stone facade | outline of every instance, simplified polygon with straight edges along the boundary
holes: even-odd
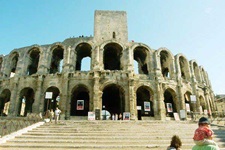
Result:
[[[55,109],[58,105],[62,111],[61,119],[70,119],[74,116],[87,116],[89,111],[102,110],[103,107],[112,114],[126,112],[130,112],[132,119],[159,119],[163,120],[167,117],[173,117],[173,112],[179,112],[183,110],[189,111],[188,106],[192,112],[201,112],[200,108],[212,112],[216,110],[212,88],[206,71],[193,60],[188,61],[186,57],[182,54],[173,55],[167,48],[161,48],[154,50],[145,44],[132,41],[128,41],[127,21],[126,12],[120,11],[95,11],[94,36],[86,37],[82,36],[75,38],[69,38],[61,42],[45,45],[34,45],[12,50],[7,56],[0,55],[0,108],[2,114],[10,116],[20,116],[22,105],[25,103],[25,111],[24,116],[28,113],[44,113],[48,109]],[[90,58],[90,70],[86,71],[82,71],[82,62],[84,58]],[[83,110],[77,110],[77,100],[84,100]],[[52,98],[46,98],[46,92],[52,92]],[[192,95],[196,96],[196,102],[192,104],[191,99]],[[135,63],[138,67],[137,74],[135,71]],[[137,106],[141,106],[141,110],[137,110]],[[21,102],[25,95],[25,102]],[[59,95],[61,100],[56,100]],[[168,106],[172,107],[170,110]]]

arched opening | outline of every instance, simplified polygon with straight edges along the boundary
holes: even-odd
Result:
[[[122,54],[122,47],[119,45],[115,43],[109,43],[111,44],[107,44],[104,48],[104,55],[103,59],[104,63],[104,69],[107,70],[121,70],[121,59],[120,61]]]
[[[88,62],[87,59],[88,58],[89,58],[88,60],[91,60],[91,51],[92,47],[88,44],[86,43],[82,43],[78,45],[75,50],[77,55],[76,62],[76,69],[74,70],[82,71],[87,70],[87,69],[92,67],[90,67],[91,65],[91,61]]]
[[[154,117],[153,102],[152,100],[153,96],[151,93],[151,91],[147,88],[149,87],[142,86],[140,87],[139,87],[136,93],[136,99],[138,108],[141,108],[141,110],[137,110],[138,112],[138,120],[142,120],[142,116],[150,116]]]
[[[30,75],[35,74],[37,72],[40,55],[40,52],[38,48],[34,48],[30,50],[29,61],[28,69],[27,74]]]
[[[164,100],[166,112],[166,116],[170,117],[174,117],[173,113],[176,112],[177,112],[176,103],[175,96],[175,92],[173,90],[169,89],[167,89],[164,93]]]
[[[180,68],[181,76],[184,80],[185,79],[189,80],[190,79],[189,70],[189,66],[187,60],[182,56],[180,56],[179,59]]]
[[[16,71],[18,59],[19,59],[19,54],[16,52],[12,54],[12,56],[10,68],[10,75],[8,76],[13,77],[14,77]]]
[[[134,60],[138,63],[138,73],[141,74],[148,74],[147,59],[147,52],[148,52],[146,48],[140,46],[134,49],[134,57],[133,55]]]
[[[186,92],[184,95],[186,110],[187,114],[191,114],[191,112],[195,111],[193,109],[194,105],[195,104],[191,103],[191,93],[190,92]]]
[[[173,75],[173,60],[171,56],[166,50],[162,50],[160,53],[160,60],[161,68],[162,76],[166,78],[171,78]]]
[[[200,75],[199,68],[196,62],[193,63],[194,74],[197,81],[200,82]]]
[[[44,112],[47,112],[47,110],[51,110],[55,111],[56,107],[59,107],[60,96],[60,92],[58,88],[54,86],[53,86],[51,87],[50,87],[46,90],[45,95],[45,101],[44,108]]]
[[[88,71],[92,68],[90,68],[91,64],[91,60],[90,57],[86,57],[82,59],[82,61],[81,65],[82,63],[81,67],[81,71]]]
[[[32,88],[26,87],[28,88],[23,88],[25,89],[21,90],[20,94],[19,103],[18,108],[19,106],[18,112],[18,116],[27,116],[27,113],[32,113],[32,106],[34,102],[34,92]]]
[[[10,90],[6,89],[4,90],[3,90],[0,96],[0,115],[3,116],[7,116],[8,114],[10,104],[10,100],[11,94]]]
[[[88,116],[89,107],[89,103],[90,99],[89,96],[89,92],[87,88],[83,85],[78,85],[77,87],[73,88],[71,98],[71,106],[70,115],[73,116]]]
[[[123,113],[125,110],[125,99],[124,92],[122,88],[115,84],[111,84],[107,86],[106,86],[103,91],[102,100],[102,105],[104,112],[105,110],[108,111],[111,115],[115,114],[114,115],[124,114]],[[106,118],[106,115],[105,117],[102,118]]]
[[[63,66],[60,66],[60,62],[62,62],[64,58],[64,49],[60,46],[58,46],[54,48],[52,52],[51,64],[50,67],[50,74],[53,74],[58,72],[59,74],[61,70],[62,71]]]

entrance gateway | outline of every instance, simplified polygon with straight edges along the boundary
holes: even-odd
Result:
[[[190,112],[197,113],[208,112],[212,113],[216,112],[214,100],[214,94],[207,73],[202,66],[200,67],[195,60],[189,60],[182,54],[173,55],[171,51],[166,48],[153,49],[146,44],[137,42],[133,40],[128,40],[127,15],[125,11],[95,11],[94,18],[94,36],[87,37],[82,35],[74,38],[68,38],[63,41],[45,45],[33,45],[15,49],[6,56],[0,55],[0,110],[1,116],[18,116],[23,117],[30,113],[45,113],[47,110],[59,107],[62,112],[61,119],[88,119],[88,112],[95,112],[95,118],[98,120],[125,113],[132,120],[164,120],[168,117],[173,118],[175,113],[185,112],[184,116],[191,117]],[[51,97],[44,97],[47,92],[52,93]],[[193,95],[195,96],[195,101],[190,100]],[[84,66],[88,66],[88,69],[84,69]]]

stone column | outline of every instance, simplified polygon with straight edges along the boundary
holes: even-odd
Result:
[[[93,88],[93,98],[92,96],[93,104],[93,108],[94,110],[92,111],[95,111],[95,109],[100,109],[101,111],[102,107],[101,96],[102,93],[99,88],[99,82],[100,78],[99,76],[99,72],[94,72],[93,83],[94,81]]]
[[[60,94],[60,97],[59,106],[62,112],[60,115],[62,120],[67,119],[69,117],[68,114],[67,104],[71,103],[70,102],[69,97],[69,82],[68,78],[69,74],[68,73],[64,73],[66,74],[63,74],[63,81],[64,85],[63,83],[62,87],[61,91],[62,90]]]
[[[158,106],[156,109],[154,106],[154,114],[156,114],[155,118],[157,119],[164,120],[166,119],[166,114],[165,105],[163,99],[164,99],[162,87],[161,83],[159,83],[158,79],[156,82],[156,91],[155,98],[157,102]]]
[[[9,111],[8,115],[11,116],[17,116],[18,111],[17,100],[18,85],[18,78],[16,77],[15,77],[10,80],[13,80],[13,88],[10,99],[10,104]]]
[[[37,84],[35,95],[35,99],[32,107],[33,113],[37,113],[38,114],[40,113],[42,109],[40,109],[40,104],[44,102],[41,102],[44,100],[43,87],[44,76],[43,75],[39,75],[37,81],[36,85]]]
[[[181,82],[183,82],[179,80],[178,83],[178,87],[177,85],[178,90],[177,101],[177,106],[179,106],[177,111],[179,115],[180,110],[184,110],[182,109],[186,110],[185,102],[184,97],[184,93],[182,91],[182,86]]]
[[[136,105],[137,107],[136,100],[136,93],[134,91],[134,80],[135,79],[131,78],[129,80],[129,87],[128,85],[129,91],[129,96],[128,96],[130,107],[130,112],[131,116],[130,119],[133,120],[137,120],[137,110]]]

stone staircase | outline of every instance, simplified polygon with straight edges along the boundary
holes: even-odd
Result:
[[[57,150],[61,149],[66,150],[78,149],[83,150],[97,149],[120,150],[118,149],[135,150],[147,149],[156,150],[165,150],[170,143],[171,137],[176,134],[181,138],[183,144],[182,146],[182,150],[190,150],[194,144],[192,140],[193,135],[194,131],[197,127],[197,123],[186,121],[176,122],[178,121],[75,121],[69,120],[71,121],[62,121],[58,124],[50,123],[45,123],[40,126],[22,134],[23,135],[18,135],[14,138],[7,140],[7,142],[0,144],[0,150],[34,150],[38,149],[43,150]],[[214,140],[218,143],[221,149],[225,149],[225,127],[212,126],[213,131],[214,129],[215,135]]]

